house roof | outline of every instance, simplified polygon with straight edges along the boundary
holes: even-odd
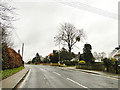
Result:
[[[118,52],[113,56],[120,56],[120,50],[118,50]]]
[[[53,55],[52,56],[55,54],[51,53],[47,56]]]

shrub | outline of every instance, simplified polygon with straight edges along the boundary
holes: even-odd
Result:
[[[114,58],[109,58],[113,61],[116,61],[117,59],[113,57]]]
[[[60,64],[60,67],[66,67],[66,65],[64,64]]]
[[[81,69],[92,70],[93,69],[92,66],[85,64],[81,65],[76,66],[77,69]]]
[[[104,68],[104,64],[100,63],[96,63],[91,65],[85,64],[80,64],[75,68],[79,69],[83,69],[92,70],[104,71],[105,67]]]
[[[32,64],[32,61],[28,61],[27,64]]]
[[[42,63],[42,65],[51,65],[48,63]]]
[[[110,68],[110,67],[114,65],[114,61],[110,60],[112,59],[105,58],[104,60],[103,58],[103,62],[106,68],[107,68],[107,72],[109,72]]]
[[[79,61],[79,64],[85,64],[87,63],[83,60]]]
[[[78,61],[75,61],[65,60],[61,62],[63,63],[61,64],[64,64],[68,66],[74,66],[78,64]]]
[[[102,60],[104,61],[99,63],[98,62],[91,65],[85,64],[80,64],[77,66],[75,67],[78,69],[83,69],[92,70],[105,71],[113,73],[116,73],[116,64],[115,65],[116,60],[113,58],[110,59],[106,58]],[[118,69],[118,73],[120,73],[120,67],[117,67]]]
[[[2,60],[3,58],[2,63],[2,68],[3,70],[17,68],[21,66],[24,66],[24,61],[22,59],[21,55],[14,50],[10,48],[7,48],[9,47],[3,44],[2,47]]]
[[[50,63],[51,66],[59,66],[61,64],[57,63]]]
[[[93,66],[92,64],[93,70],[105,71],[105,67],[103,63],[99,62],[101,63],[96,62],[98,63],[94,63]]]

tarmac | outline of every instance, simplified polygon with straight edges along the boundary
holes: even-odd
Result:
[[[13,89],[17,87],[16,86],[20,83],[30,70],[30,68],[26,67],[24,69],[20,71],[15,74],[14,74],[11,76],[1,81],[0,82],[1,84],[2,82],[2,88],[4,89],[5,88],[9,88]],[[119,75],[118,74],[114,74],[100,71],[86,70],[81,69],[77,69],[74,67],[58,67],[56,68],[66,69],[80,71],[87,73],[94,74],[98,75],[105,76],[117,79],[120,79]]]
[[[61,67],[59,68],[66,69],[73,70],[85,72],[85,73],[89,73],[98,75],[110,77],[118,79],[120,79],[120,74],[116,74],[107,72],[100,71],[90,70],[78,69],[75,68],[77,67]]]

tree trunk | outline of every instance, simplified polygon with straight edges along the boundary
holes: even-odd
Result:
[[[71,47],[69,45],[69,53],[71,53]]]
[[[71,48],[69,48],[69,53],[71,53]]]
[[[69,49],[70,59],[72,59],[71,51],[71,47],[69,47]]]
[[[107,72],[109,72],[109,67],[107,65]]]

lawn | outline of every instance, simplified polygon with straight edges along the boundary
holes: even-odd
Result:
[[[2,80],[18,72],[23,69],[25,68],[22,66],[21,67],[12,69],[2,70]]]

